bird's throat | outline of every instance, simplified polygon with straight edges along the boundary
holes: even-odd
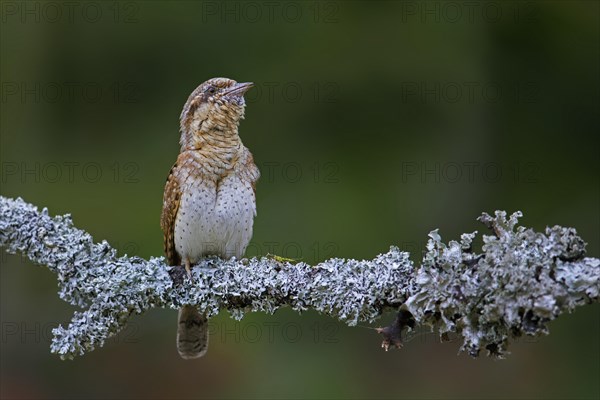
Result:
[[[208,149],[223,150],[237,148],[241,142],[238,133],[238,124],[234,124],[226,125],[214,125],[209,127],[201,126],[200,129],[191,129],[188,131],[182,133],[181,150],[198,150],[207,148]]]

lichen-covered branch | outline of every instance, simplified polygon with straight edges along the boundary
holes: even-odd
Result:
[[[420,266],[415,268],[407,253],[395,247],[371,260],[329,259],[313,267],[304,263],[291,263],[268,257],[239,260],[206,259],[194,267],[192,280],[182,278],[180,268],[167,266],[162,258],[117,257],[116,252],[106,241],[95,243],[89,234],[74,227],[69,215],[50,217],[46,208],[41,211],[20,199],[0,197],[0,244],[10,253],[22,253],[33,262],[47,267],[58,275],[59,297],[86,310],[75,313],[68,327],[54,328],[51,350],[64,358],[71,358],[92,350],[120,331],[132,314],[140,314],[153,307],[179,308],[184,304],[196,305],[210,316],[227,309],[238,320],[246,312],[264,311],[271,314],[284,305],[299,311],[313,309],[352,325],[362,321],[373,321],[388,309],[401,310],[395,326],[381,330],[387,345],[399,345],[401,330],[416,324],[430,324],[443,336],[449,332],[455,332],[464,338],[462,349],[475,357],[482,348],[496,356],[503,356],[511,338],[523,335],[547,334],[546,323],[564,312],[584,304],[599,301],[600,283],[600,259],[585,257],[585,244],[572,228],[551,227],[543,234],[517,226],[518,212],[506,219],[506,213],[497,211],[495,217],[484,214],[479,218],[494,234],[483,236],[484,245],[480,253],[471,247],[477,232],[462,235],[461,240],[444,244],[436,230],[431,232],[426,253]]]

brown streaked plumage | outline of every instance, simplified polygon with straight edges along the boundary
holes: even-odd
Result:
[[[171,169],[168,176],[164,191],[163,208],[161,215],[161,227],[163,231],[164,239],[164,249],[168,265],[181,265],[181,256],[176,252],[175,247],[174,229],[175,219],[177,215],[181,195],[177,179],[175,175],[178,167],[176,163]]]
[[[260,175],[250,152],[242,143],[238,134],[239,121],[244,117],[245,102],[243,95],[253,84],[236,82],[226,78],[213,78],[198,86],[189,97],[180,116],[181,150],[176,162],[171,169],[165,185],[161,225],[164,235],[164,248],[169,265],[184,264],[189,276],[191,266],[204,256],[215,255],[225,258],[242,257],[252,235],[253,218],[256,214],[255,185]],[[196,358],[205,354],[208,342],[207,319],[192,306],[185,306],[180,310],[177,340],[177,348],[183,358]]]

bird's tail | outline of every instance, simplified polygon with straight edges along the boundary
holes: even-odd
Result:
[[[177,349],[181,357],[185,359],[192,359],[202,357],[206,353],[208,346],[208,320],[206,316],[199,313],[195,306],[184,305],[179,311],[178,318],[177,341]]]

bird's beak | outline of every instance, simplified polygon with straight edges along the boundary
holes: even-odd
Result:
[[[255,85],[251,82],[245,82],[241,83],[237,83],[230,88],[229,90],[224,93],[224,95],[232,95],[242,97],[248,90],[254,86]]]

